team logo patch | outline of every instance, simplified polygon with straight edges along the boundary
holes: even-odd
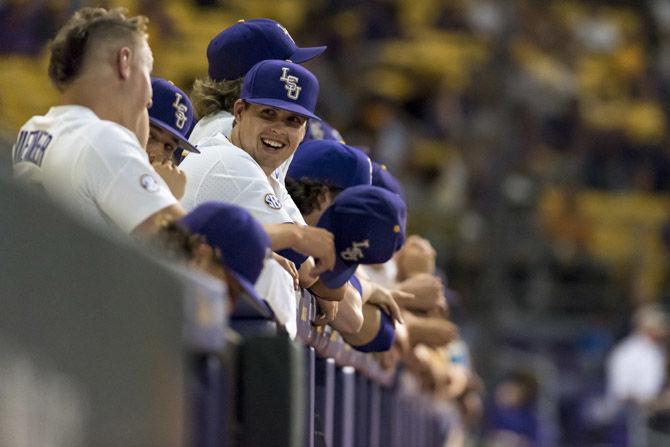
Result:
[[[282,76],[278,79],[285,83],[285,88],[287,91],[287,97],[294,100],[298,100],[302,88],[298,86],[297,83],[300,79],[296,76],[292,75],[288,75],[290,68],[288,67],[282,67]]]
[[[155,179],[150,175],[148,174],[144,174],[146,175],[141,176],[140,181],[141,186],[146,190],[150,192],[157,192],[159,189],[159,185]]]
[[[267,206],[273,209],[281,209],[282,205],[280,201],[274,194],[271,193],[267,193],[269,194],[266,194],[264,200]]]
[[[369,248],[369,240],[368,239],[358,242],[353,242],[351,246],[340,252],[341,258],[347,261],[352,262],[356,262],[364,258],[364,254],[361,248]]]

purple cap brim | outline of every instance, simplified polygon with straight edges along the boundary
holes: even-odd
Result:
[[[156,126],[169,133],[174,137],[179,140],[179,148],[195,153],[200,153],[200,151],[187,140],[181,136],[177,130],[161,121],[154,118],[150,117],[150,123]]]
[[[330,288],[338,288],[345,284],[352,276],[358,267],[358,263],[353,263],[345,262],[340,256],[336,256],[336,262],[334,268],[330,271],[322,273],[319,277],[324,284]]]
[[[308,118],[321,119],[312,113],[307,109],[301,106],[289,101],[280,100],[271,98],[242,98],[247,102],[255,104],[265,105],[274,107],[293,112]]]
[[[328,48],[325,46],[320,46],[316,47],[310,47],[298,48],[289,58],[292,62],[299,63],[305,62],[310,60],[318,56],[324,52]]]
[[[235,278],[242,288],[252,301],[251,303],[247,302],[248,307],[252,307],[254,311],[264,315],[274,315],[274,313],[265,300],[259,296],[253,285],[244,277],[230,268],[229,271]],[[245,316],[248,312],[242,309],[235,309],[233,315],[240,317]]]

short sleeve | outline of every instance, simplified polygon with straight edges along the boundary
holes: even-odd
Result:
[[[91,150],[85,152],[76,168],[83,178],[83,184],[95,201],[102,212],[115,224],[125,232],[129,233],[150,216],[167,207],[178,203],[165,183],[150,165],[146,156],[134,137],[120,129],[108,128],[97,134]]]

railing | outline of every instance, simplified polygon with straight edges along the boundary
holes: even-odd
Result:
[[[437,405],[429,395],[422,393],[410,377],[394,369],[384,369],[374,356],[357,351],[344,342],[340,334],[328,326],[313,326],[317,311],[313,297],[304,290],[298,308],[298,336],[292,341],[262,314],[255,318],[246,311],[240,318],[234,309],[229,323],[242,337],[234,343],[217,343],[211,339],[203,349],[195,349],[197,359],[192,371],[197,379],[199,393],[195,393],[199,433],[195,433],[195,444],[205,446],[233,445],[292,446],[442,446],[447,436],[451,411]],[[189,332],[194,339],[207,340],[198,331],[199,322],[191,319]],[[224,336],[224,332],[212,332],[211,328],[202,328],[212,336]],[[218,345],[226,347],[222,350],[205,350]],[[207,301],[200,297],[198,306],[202,307]],[[218,364],[221,358],[227,359],[227,364]]]

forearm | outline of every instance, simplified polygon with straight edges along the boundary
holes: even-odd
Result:
[[[290,224],[264,224],[263,227],[271,240],[271,249],[275,251],[293,247],[297,242],[299,235],[294,226]]]
[[[337,317],[329,325],[338,330],[341,334],[358,333],[364,324],[363,306],[360,295],[351,285],[347,284],[343,300],[339,302]]]
[[[338,288],[334,289],[327,287],[322,281],[318,280],[308,289],[315,295],[319,298],[331,301],[342,301],[344,298],[348,289],[348,283]]]
[[[309,288],[313,286],[318,279],[318,277],[313,277],[310,273],[314,267],[314,260],[310,257],[305,260],[300,267],[298,271],[298,275],[299,283],[300,287],[305,288]]]
[[[365,345],[374,339],[380,330],[381,320],[381,310],[376,306],[368,304],[364,304],[362,307],[363,322],[358,331],[354,333],[343,333],[341,334],[344,340],[348,343],[355,346]]]
[[[132,230],[131,235],[139,239],[145,239],[153,235],[159,231],[163,222],[172,221],[176,220],[182,217],[186,214],[183,208],[178,203],[164,208],[153,214],[146,219]]]

